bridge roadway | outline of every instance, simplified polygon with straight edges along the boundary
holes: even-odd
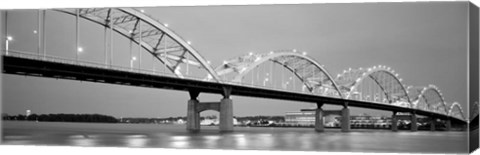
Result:
[[[394,112],[394,117],[396,112],[404,113],[408,113],[430,117],[445,120],[449,120],[453,123],[460,124],[466,124],[467,122],[461,119],[438,113],[386,104],[363,101],[345,99],[321,96],[304,93],[299,93],[258,87],[248,86],[232,83],[220,83],[205,81],[200,79],[178,78],[173,76],[157,75],[145,73],[134,72],[126,70],[116,70],[105,67],[96,67],[85,65],[78,65],[67,63],[48,61],[10,56],[3,55],[3,73],[31,76],[36,76],[54,78],[96,82],[125,85],[177,90],[190,92],[191,100],[195,100],[199,93],[208,93],[221,94],[226,98],[232,95],[244,96],[296,101],[313,103],[319,105],[327,104],[336,105],[347,107],[355,107],[372,109],[390,111]],[[199,125],[195,129],[193,130],[199,130]],[[195,111],[197,114],[202,111]]]

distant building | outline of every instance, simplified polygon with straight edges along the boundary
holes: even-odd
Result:
[[[314,125],[315,121],[315,112],[309,111],[301,111],[299,112],[287,112],[285,116],[285,124],[300,125]]]
[[[390,117],[378,116],[371,116],[364,114],[360,115],[354,116],[350,116],[350,123],[352,127],[365,127],[369,126],[380,127],[387,127],[391,125],[391,119]],[[287,112],[285,116],[285,124],[298,125],[307,126],[316,124],[315,123],[315,112],[313,111],[302,111],[298,112]],[[326,127],[339,127],[341,122],[341,116],[329,115],[331,116],[324,116],[323,123]]]
[[[216,118],[206,118],[202,120],[201,119],[200,125],[217,125],[219,124],[219,120]],[[235,117],[234,119],[233,117],[233,123],[234,125],[238,125],[240,124]]]
[[[218,120],[217,119],[206,118],[202,120],[201,119],[200,125],[218,125]]]
[[[176,122],[176,124],[185,124],[187,122],[182,119],[178,119]]]

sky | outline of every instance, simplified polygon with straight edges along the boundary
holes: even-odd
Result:
[[[168,23],[169,27],[183,38],[192,42],[192,46],[215,66],[221,64],[224,60],[252,52],[263,52],[282,49],[296,49],[307,51],[309,55],[327,68],[331,75],[335,75],[348,68],[369,67],[375,65],[387,65],[399,73],[405,85],[422,86],[433,84],[439,87],[448,103],[459,102],[466,110],[467,84],[467,67],[466,63],[467,53],[467,2],[422,2],[420,3],[391,3],[279,5],[232,6],[163,7],[143,8],[147,14],[164,23]],[[3,112],[10,114],[24,114],[27,109],[37,114],[50,113],[97,113],[111,115],[118,117],[158,117],[185,116],[189,97],[187,92],[55,79],[9,75],[3,74]],[[66,52],[74,46],[74,17],[60,13],[49,11],[47,15],[47,51],[55,55],[71,57],[73,52]],[[283,115],[288,111],[295,111],[313,106],[308,103],[233,96],[234,116],[261,115]],[[35,37],[31,32],[36,29],[36,11],[9,11],[8,27],[7,34],[16,37],[9,48],[24,51],[36,51]],[[103,42],[103,28],[83,20],[81,24],[81,41],[86,51],[82,58],[102,62],[101,54]],[[199,101],[219,101],[222,95],[210,94],[200,94]],[[129,49],[128,42],[123,43],[120,37],[115,36],[115,49]],[[366,112],[374,114],[389,114],[389,113],[355,108],[351,113],[356,114]],[[340,107],[326,106],[327,109],[338,109]],[[128,61],[118,59],[117,63]],[[218,114],[209,111],[205,114]]]

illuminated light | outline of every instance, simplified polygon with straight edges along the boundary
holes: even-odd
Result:
[[[395,74],[395,76],[398,76],[400,74]]]
[[[14,40],[13,39],[13,37],[11,36],[7,36],[7,40],[10,41]]]
[[[255,62],[260,60],[262,58],[258,57],[255,59]]]
[[[373,69],[376,69],[376,66],[373,66]]]
[[[209,64],[212,62],[208,61],[206,62]]]
[[[253,52],[249,52],[249,55],[252,56],[253,54]]]
[[[275,52],[271,51],[270,50],[269,54],[273,54]]]
[[[191,42],[189,41],[187,41],[187,44],[191,45]]]
[[[34,30],[33,33],[36,34],[38,33],[37,30]]]
[[[129,30],[129,33],[132,34],[134,32],[131,30]]]
[[[302,52],[303,55],[307,55],[307,52]]]
[[[223,61],[223,64],[227,64],[227,61]]]
[[[142,10],[139,11],[143,13],[145,12],[142,8]]]
[[[165,28],[166,27],[170,26],[168,24],[164,24]]]
[[[133,62],[134,61],[138,59],[136,57],[132,57]]]
[[[82,47],[78,47],[77,50],[79,52],[83,52],[84,49]]]

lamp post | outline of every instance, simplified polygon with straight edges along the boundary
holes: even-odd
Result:
[[[263,86],[266,86],[266,82],[270,81],[269,80],[268,78],[265,78],[263,82]]]
[[[9,41],[13,41],[13,37],[11,36],[7,36],[6,41],[6,55],[8,55],[9,47]]]
[[[77,51],[76,58],[77,64],[79,59],[81,53],[83,53],[84,49],[81,47],[77,47]]]
[[[137,60],[136,59],[136,57],[132,57],[130,61],[130,66],[132,72],[133,70],[133,61]]]

